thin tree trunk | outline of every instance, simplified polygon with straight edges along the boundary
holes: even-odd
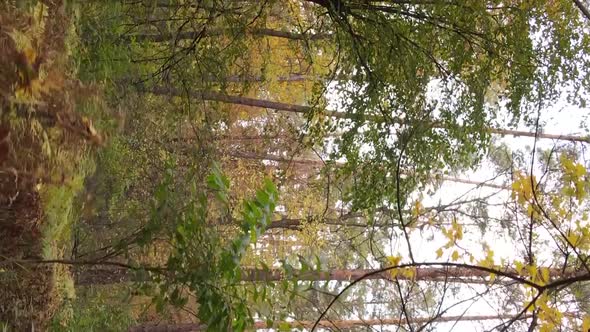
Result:
[[[277,220],[273,221],[266,229],[281,229],[300,230],[302,226],[309,222],[307,219],[297,218],[284,218]],[[365,228],[370,226],[365,223],[361,223],[346,221],[348,219],[354,218],[359,216],[346,216],[346,215],[341,218],[324,218],[321,223],[326,225],[339,226],[354,227]],[[391,223],[386,225],[373,225],[376,227],[387,226],[391,226]]]
[[[286,280],[315,281],[350,281],[362,278],[366,280],[391,280],[391,273],[387,271],[378,272],[374,269],[336,269],[329,271],[310,271],[302,272],[294,271],[292,276],[285,276],[284,271],[279,269],[266,270],[262,269],[242,269],[241,280],[247,282],[274,282]],[[466,267],[417,267],[412,278],[401,273],[397,274],[397,280],[429,281],[455,283],[482,284],[489,283],[490,272]],[[98,268],[82,271],[76,275],[76,285],[102,285],[126,282],[143,282],[149,280],[141,278],[142,274],[135,274],[124,268]],[[569,272],[563,273],[558,269],[549,269],[552,278],[565,276],[573,274]],[[516,274],[516,270],[510,269],[506,273]],[[112,274],[118,276],[113,279]]]
[[[230,153],[229,155],[237,158],[259,160],[263,160],[274,161],[283,163],[287,163],[307,165],[311,165],[319,167],[323,167],[325,164],[323,161],[319,160],[299,158],[291,158],[276,156],[268,154],[263,155],[245,152]],[[441,180],[445,181],[469,184],[479,186],[505,190],[510,190],[511,188],[504,185],[500,185],[491,183],[458,178],[446,176],[441,176]],[[342,166],[344,163],[336,163],[336,166]]]
[[[191,31],[176,33],[165,33],[161,34],[155,33],[140,33],[120,36],[120,39],[124,41],[129,41],[134,40],[140,42],[170,42],[184,40],[192,40],[202,35],[209,37],[226,34],[230,35],[236,33],[229,29],[213,29],[211,30],[207,30],[203,33],[199,32]],[[264,36],[288,39],[291,40],[320,40],[329,38],[331,34],[316,34],[306,33],[304,34],[286,31],[263,28],[249,28],[244,32],[257,36]]]
[[[482,283],[489,276],[488,272],[466,268],[451,268],[426,267],[415,269],[415,274],[413,278],[408,277],[402,274],[397,274],[397,279],[402,280],[433,281],[443,281],[465,283]],[[314,271],[295,273],[293,278],[302,281],[350,281],[359,279],[363,277],[366,280],[392,280],[390,271],[385,271],[378,273],[373,269],[336,269],[329,271]],[[242,272],[242,281],[257,282],[259,281],[268,282],[280,281],[288,279],[282,270],[271,270],[249,269]]]
[[[157,323],[144,323],[146,324],[137,325],[129,328],[128,332],[185,332],[206,331],[207,326],[202,324],[196,323],[181,323],[177,324]]]
[[[205,80],[208,81],[222,81],[235,83],[248,82],[262,82],[268,80],[261,76],[255,76],[249,75],[241,76],[237,75],[233,75],[225,78],[218,79],[214,77],[210,77]],[[321,80],[321,77],[317,76],[309,75],[297,74],[293,74],[288,76],[281,76],[272,80],[279,82],[297,82],[314,81]]]
[[[344,215],[342,218],[325,218],[320,221],[321,224],[330,226],[349,227],[353,227],[365,229],[372,227],[378,228],[385,227],[402,226],[395,223],[376,223],[374,224],[360,223],[352,221],[347,221],[347,219],[355,218],[356,217]],[[302,226],[309,222],[307,219],[299,218],[283,218],[272,222],[266,229],[279,229],[300,230]],[[460,223],[464,226],[476,226],[476,223]],[[439,226],[450,226],[452,223],[443,223],[435,225]],[[429,224],[426,222],[415,225],[418,228],[427,224]],[[428,211],[428,207],[424,210]],[[392,212],[397,213],[397,210]]]
[[[388,325],[401,326],[406,325],[408,321],[404,318],[385,318],[381,319],[345,320],[321,320],[317,327],[335,329],[340,329],[369,326],[381,326]],[[422,324],[440,322],[460,322],[477,321],[500,320],[508,320],[513,319],[518,316],[515,314],[502,314],[498,315],[453,316],[429,317],[422,317],[410,318],[409,322],[412,324]],[[148,323],[130,328],[128,332],[178,332],[201,331],[206,330],[206,326],[198,323],[178,324],[152,324]],[[266,322],[254,322],[254,329],[263,329],[276,328],[280,326],[288,326],[292,329],[297,328],[301,328],[310,329],[316,322],[309,320],[307,321],[275,321],[271,326]],[[519,320],[531,318],[531,314],[518,315]]]
[[[590,11],[586,6],[581,0],[573,0],[573,1],[578,8],[588,21],[589,19],[590,21]]]
[[[145,91],[157,95],[169,95],[183,97],[188,96],[205,100],[233,104],[262,108],[272,109],[280,111],[303,114],[308,113],[314,109],[309,106],[291,104],[240,96],[227,95],[219,92],[193,90],[186,93],[176,88],[158,86]],[[495,134],[512,136],[533,137],[547,139],[553,139],[570,141],[575,142],[583,142],[590,143],[590,138],[581,136],[569,135],[563,135],[540,133],[494,128],[485,129]],[[362,115],[351,114],[344,112],[329,110],[322,111],[328,116],[341,119],[357,119]],[[362,117],[369,121],[377,121],[383,119],[378,116],[371,115]],[[433,123],[433,128],[443,128],[443,126]],[[402,125],[403,120],[395,120]]]

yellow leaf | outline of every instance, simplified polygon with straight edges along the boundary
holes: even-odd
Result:
[[[392,269],[390,271],[391,278],[396,278],[398,273],[398,269],[396,268]]]
[[[518,274],[521,274],[522,273],[523,265],[521,262],[517,261],[514,262],[515,266],[515,269]]]
[[[580,177],[582,177],[586,175],[587,171],[585,167],[581,164],[577,163],[575,165],[574,172],[575,176]]]
[[[571,233],[567,235],[567,239],[571,244],[575,246],[577,245],[579,240],[579,236],[578,235],[574,233]]]
[[[415,267],[410,267],[403,269],[403,272],[402,272],[405,277],[409,279],[414,279],[415,277],[416,272]]]
[[[496,278],[496,274],[492,273],[490,273],[490,277],[489,279],[490,283],[493,283],[494,282]]]
[[[421,213],[422,207],[423,207],[421,202],[420,201],[416,201],[414,205],[414,208],[412,212],[413,216],[416,217]]]
[[[456,224],[455,228],[456,232],[456,236],[455,234],[457,240],[461,240],[463,237],[463,233],[462,226],[460,224]]]
[[[443,252],[442,248],[440,248],[436,251],[437,257],[438,258],[442,257],[443,253]]]
[[[535,280],[537,276],[537,269],[533,266],[529,265],[528,267],[527,265],[527,269],[532,280]]]
[[[548,283],[549,281],[550,274],[549,273],[549,269],[546,267],[542,267],[541,270],[541,275],[544,283]]]
[[[395,256],[388,256],[387,259],[390,266],[398,266],[401,261],[401,256],[399,255]]]
[[[400,264],[402,257],[399,255],[395,255],[397,256],[388,256],[387,258],[388,262],[392,268],[393,267],[397,266]],[[391,269],[390,272],[390,274],[392,278],[396,278],[396,277],[398,273],[398,269]]]
[[[539,332],[550,332],[554,331],[554,326],[548,322],[544,322],[540,327]]]
[[[453,250],[452,256],[452,260],[455,261],[459,260],[459,253],[455,250],[454,252]]]

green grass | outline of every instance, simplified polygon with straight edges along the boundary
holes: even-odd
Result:
[[[50,331],[62,332],[93,331],[124,331],[137,322],[132,317],[131,306],[120,305],[125,299],[127,291],[123,289],[113,289],[113,287],[90,287],[80,291],[79,296],[75,299],[65,301],[61,309],[54,318],[50,326]]]
[[[83,192],[85,177],[94,171],[94,162],[88,154],[84,153],[77,162],[77,167],[74,168],[74,172],[69,181],[59,185],[52,184],[44,187],[40,190],[45,216],[43,224],[42,253],[44,259],[68,258],[69,252],[71,251],[72,235],[72,231],[78,219],[79,203],[77,198],[79,194]],[[68,266],[60,265],[54,265],[54,272],[52,280],[55,297],[62,303],[68,303],[75,299],[76,294],[73,277]]]
[[[67,163],[69,178],[64,184],[46,186],[40,189],[45,213],[42,248],[43,258],[69,258],[73,235],[76,229],[83,229],[84,224],[78,223],[82,214],[85,220],[88,212],[101,211],[100,206],[109,206],[109,215],[124,211],[128,212],[135,205],[126,198],[126,190],[141,176],[136,167],[144,153],[131,148],[129,142],[119,135],[121,121],[114,116],[113,110],[109,110],[109,103],[125,110],[125,104],[116,98],[121,88],[115,84],[119,79],[138,74],[129,61],[131,55],[128,43],[119,43],[117,37],[123,30],[121,23],[122,8],[117,0],[106,2],[72,2],[68,9],[74,21],[66,39],[69,73],[98,93],[85,96],[76,101],[76,111],[92,120],[95,128],[108,139],[104,147],[87,151],[80,155],[66,153],[64,160],[57,160],[56,163]],[[54,286],[62,303],[50,326],[50,331],[123,331],[132,323],[132,311],[123,297],[126,291],[109,287],[76,289],[71,274],[67,268],[55,267]],[[84,179],[97,170],[98,185],[93,189],[89,181],[89,193],[93,198],[90,208],[83,208]],[[100,233],[91,233],[84,245],[92,246],[100,244]],[[113,298],[111,294],[119,294],[121,298]]]
[[[72,226],[77,216],[75,202],[77,195],[83,191],[85,177],[94,172],[94,163],[89,156],[85,156],[81,161],[81,165],[76,169],[76,174],[66,183],[59,185],[49,185],[41,189],[42,202],[44,206],[45,216],[43,234],[43,253],[45,258],[55,257],[59,250],[67,246],[71,240],[71,232]]]
[[[82,213],[85,189],[85,179],[95,173],[97,157],[105,152],[99,152],[97,148],[83,148],[79,152],[75,146],[65,146],[63,155],[55,154],[52,163],[56,165],[62,165],[68,177],[64,183],[48,184],[40,189],[45,217],[43,224],[42,254],[45,259],[70,258],[74,233],[77,227]],[[128,311],[108,300],[106,296],[110,292],[89,291],[85,289],[76,289],[70,268],[56,264],[53,277],[53,287],[61,304],[50,325],[49,331],[120,331],[131,322]],[[96,84],[99,90],[105,89],[105,81],[121,68],[110,68],[121,63],[100,61],[113,56],[113,52],[118,51],[102,38],[108,34],[93,29],[102,26],[102,21],[92,14],[100,13],[100,17],[108,15],[107,11],[110,7],[94,4],[77,4],[69,8],[75,21],[69,30],[66,39],[69,73],[88,84]],[[92,120],[94,125],[99,132],[109,137],[118,124],[111,114],[104,95],[99,94],[84,96],[76,101],[76,111]],[[113,151],[107,141],[106,151]],[[113,156],[117,163],[117,155]]]
[[[43,177],[49,179],[38,186],[44,218],[41,223],[41,255],[43,259],[68,259],[72,250],[72,241],[74,233],[79,224],[85,190],[85,179],[94,173],[96,168],[97,149],[80,141],[73,141],[70,135],[65,135],[59,127],[43,127],[38,121],[34,127],[29,119],[11,119],[12,135],[22,129],[36,144],[42,144],[42,154],[33,149],[27,150],[17,146],[16,151],[22,159],[39,166]],[[49,299],[35,306],[30,306],[31,310],[10,318],[11,325],[15,321],[14,317],[24,317],[25,324],[29,324],[31,316],[45,311],[49,315],[60,305],[49,330],[64,331],[118,331],[120,324],[130,321],[128,311],[123,307],[117,308],[114,301],[107,302],[100,294],[83,292],[77,294],[72,274],[68,266],[56,264],[30,273],[24,269],[5,271],[0,270],[0,281],[7,280],[13,292],[4,292],[8,299]],[[95,11],[82,10],[90,8],[107,12],[112,7],[90,4],[82,8],[73,2],[66,1],[68,10],[75,14],[65,36],[66,51],[56,55],[55,66],[68,79],[74,77],[96,84],[97,89],[89,88],[89,92],[71,93],[64,88],[61,92],[68,93],[67,104],[76,104],[75,111],[89,118],[100,133],[113,131],[117,126],[117,122],[109,111],[106,99],[100,92],[105,86],[106,78],[116,74],[120,76],[126,63],[98,61],[118,54],[119,48],[107,47],[113,43],[101,39],[97,45],[85,45],[81,39],[81,31],[87,38],[86,43],[94,41],[93,37],[101,36],[104,31],[93,31],[91,24],[101,26],[102,21],[91,15]],[[21,10],[31,11],[37,0],[8,0],[18,5]],[[92,21],[80,28],[75,20],[81,16]],[[14,308],[22,311],[16,300]],[[37,237],[34,242],[36,250],[39,243]],[[6,330],[0,321],[0,332]],[[9,281],[10,274],[18,276]],[[13,305],[8,300],[1,304]],[[96,83],[97,74],[101,80]],[[48,316],[43,316],[44,323]],[[111,20],[113,26],[117,21]],[[114,160],[118,160],[115,152]]]

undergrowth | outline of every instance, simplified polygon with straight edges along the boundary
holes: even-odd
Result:
[[[58,332],[97,331],[124,331],[135,323],[132,314],[131,306],[122,306],[119,304],[121,300],[125,300],[126,295],[126,291],[109,288],[94,287],[90,287],[81,291],[76,298],[65,301],[61,309],[54,318],[50,327],[52,331]]]

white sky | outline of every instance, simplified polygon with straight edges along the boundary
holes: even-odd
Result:
[[[544,133],[559,134],[589,135],[587,131],[580,128],[580,124],[587,123],[590,114],[589,110],[570,105],[564,100],[560,100],[553,106],[542,110],[540,122]],[[424,206],[435,206],[442,204],[450,203],[459,197],[480,197],[498,193],[489,203],[501,203],[507,201],[511,195],[509,191],[483,187],[478,189],[474,185],[451,182],[446,182],[433,196],[424,196],[422,202]],[[438,232],[421,232],[416,230],[411,233],[412,250],[416,261],[440,261],[436,256],[436,250],[446,244],[446,239]],[[518,259],[517,254],[521,248],[515,248],[515,244],[506,231],[496,225],[490,227],[484,236],[484,241],[488,243],[494,252],[495,263],[499,264],[503,258],[508,262]],[[504,309],[498,301],[501,297],[487,296],[485,301],[468,302],[448,311],[445,315],[493,315]],[[435,323],[436,331],[483,331],[497,325],[500,321],[486,321],[484,322],[461,322]],[[464,227],[464,240],[460,242],[461,246],[471,252],[477,260],[483,258],[483,250],[480,243],[482,237],[478,226]],[[495,136],[496,144],[504,143],[513,151],[531,149],[534,143],[534,138],[529,137]],[[466,172],[458,177],[477,181],[487,180],[496,176],[493,169],[488,162],[484,161],[476,171]],[[475,291],[485,290],[488,286],[484,285],[462,285],[459,292],[453,297],[448,299],[447,305],[473,295]],[[409,262],[406,241],[401,236],[391,243],[389,255],[401,254],[404,262]],[[541,149],[550,149],[557,141],[548,139],[538,139],[536,146]],[[330,97],[329,102],[329,109],[342,109],[338,102],[336,97]],[[378,331],[396,331],[396,326],[373,327]],[[500,217],[504,208],[500,208],[496,211],[490,210],[490,216]],[[447,249],[442,258],[450,260],[450,255],[455,248]],[[521,123],[517,130],[528,131],[535,131]],[[510,179],[498,178],[494,183],[499,184]],[[458,262],[470,263],[464,255]],[[373,306],[367,305],[367,314],[374,310]],[[459,217],[459,222],[470,222],[463,217]],[[362,319],[367,317],[357,317],[351,316],[347,319]],[[389,313],[385,312],[383,318],[391,318]],[[545,259],[549,259],[551,252],[547,251]],[[366,300],[370,301],[373,296],[368,294]],[[429,235],[435,235],[432,240]],[[469,192],[469,196],[463,196]],[[541,257],[540,262],[545,258]]]

